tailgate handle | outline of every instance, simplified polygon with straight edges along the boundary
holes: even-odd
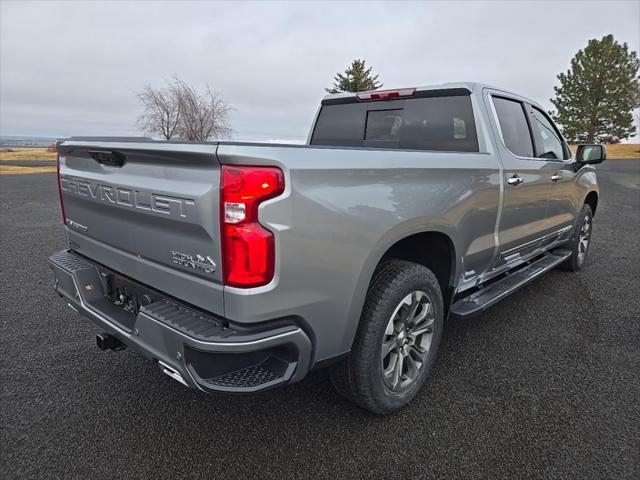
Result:
[[[125,164],[126,157],[123,153],[116,151],[94,150],[89,150],[88,153],[91,157],[99,163],[103,165],[117,167],[121,167]]]

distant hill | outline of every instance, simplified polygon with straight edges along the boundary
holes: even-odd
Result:
[[[54,137],[34,136],[0,135],[0,147],[46,147],[56,142],[56,138]]]

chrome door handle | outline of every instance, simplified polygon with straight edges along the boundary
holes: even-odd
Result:
[[[551,181],[553,182],[557,182],[561,180],[561,175],[557,174],[555,174],[551,176]]]
[[[516,174],[513,175],[513,176],[507,179],[507,182],[509,185],[516,186],[524,182],[524,179]]]

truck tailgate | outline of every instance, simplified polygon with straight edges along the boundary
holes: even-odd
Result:
[[[71,249],[133,279],[216,314],[224,315],[222,286],[219,211],[220,166],[216,158],[216,144],[194,144],[145,141],[115,141],[94,139],[88,140],[73,138],[58,144],[61,192],[69,244]]]

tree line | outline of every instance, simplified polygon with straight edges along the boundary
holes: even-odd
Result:
[[[572,143],[591,143],[596,142],[615,143],[634,136],[633,111],[640,107],[640,81],[638,74],[640,63],[637,53],[629,49],[627,44],[617,42],[611,34],[599,39],[589,40],[586,47],[578,51],[572,59],[568,71],[558,74],[559,86],[554,87],[554,97],[549,99],[556,109],[549,112],[554,120],[560,125],[567,140]],[[138,118],[138,126],[147,134],[168,140],[175,139],[203,142],[212,139],[225,139],[234,135],[230,120],[232,109],[219,94],[206,85],[204,91],[200,92],[177,77],[173,77],[164,87],[157,88],[147,85],[138,95],[144,113]],[[333,85],[325,90],[329,93],[354,92],[374,90],[384,86],[363,59],[354,59],[344,72],[335,74]],[[636,119],[640,124],[640,114]]]

